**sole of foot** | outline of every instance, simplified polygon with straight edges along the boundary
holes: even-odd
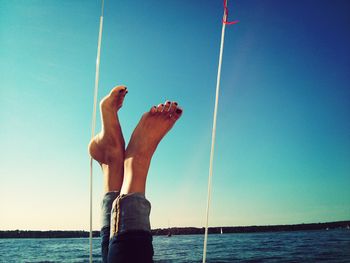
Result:
[[[151,158],[157,146],[164,136],[169,132],[176,122],[182,115],[183,110],[178,106],[177,102],[166,101],[164,104],[160,104],[157,106],[153,106],[149,111],[144,114],[139,122],[132,135],[128,146],[125,154],[125,158],[134,157],[138,157]]]

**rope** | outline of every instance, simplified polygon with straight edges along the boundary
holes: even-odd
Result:
[[[214,112],[212,132],[211,148],[210,157],[209,173],[208,184],[207,201],[206,214],[206,221],[204,241],[203,254],[203,263],[207,262],[206,261],[208,233],[209,214],[211,198],[212,185],[213,167],[214,151],[215,145],[216,129],[217,115],[219,96],[220,84],[221,74],[222,58],[224,46],[224,42],[225,30],[226,25],[235,24],[239,21],[227,22],[228,11],[227,4],[227,0],[224,0],[224,13],[223,18],[220,50],[218,68],[217,77],[216,90],[216,94]]]
[[[237,24],[240,21],[234,20],[236,21],[227,21],[229,12],[228,9],[227,4],[227,0],[223,0],[224,10],[224,16],[222,22],[227,25]]]
[[[94,94],[93,111],[92,115],[91,134],[91,139],[93,139],[95,135],[96,121],[97,98],[98,94],[99,79],[100,63],[101,42],[102,40],[103,22],[104,4],[104,0],[102,0],[101,9],[100,21],[99,28],[98,44],[97,51],[96,65],[95,78]],[[90,232],[89,236],[90,250],[90,257],[89,259],[90,263],[92,263],[93,259],[93,255],[92,250],[93,250],[92,241],[92,236],[93,232],[92,227],[92,216],[93,200],[92,195],[93,197],[93,160],[94,159],[90,158]]]

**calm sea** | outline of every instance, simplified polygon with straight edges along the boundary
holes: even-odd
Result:
[[[337,230],[259,233],[209,235],[208,244],[207,262],[350,262],[350,230]],[[89,242],[87,238],[77,239],[68,238],[70,239],[0,239],[0,262],[88,262],[89,258]],[[182,235],[169,237],[158,236],[154,237],[153,243],[155,252],[154,258],[154,262],[201,262],[203,245],[203,236],[197,235]],[[93,239],[93,246],[94,262],[101,262],[100,255],[99,238]]]

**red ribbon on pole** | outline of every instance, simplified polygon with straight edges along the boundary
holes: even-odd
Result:
[[[227,21],[228,17],[228,12],[229,14],[228,10],[229,12],[227,5],[227,0],[223,0],[224,10],[224,16],[222,22],[227,25],[237,24],[239,22],[238,20],[232,21]]]

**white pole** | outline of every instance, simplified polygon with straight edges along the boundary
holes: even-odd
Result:
[[[97,99],[98,93],[99,79],[100,63],[101,41],[102,43],[103,22],[104,0],[102,0],[101,11],[100,21],[99,28],[98,45],[97,50],[96,67],[95,76],[94,99],[92,118],[91,133],[91,139],[93,139],[95,135],[96,121]],[[94,159],[90,158],[90,232],[89,236],[90,250],[90,257],[89,259],[90,263],[94,262],[93,261],[93,252],[92,236],[93,232],[92,225],[93,224],[92,219],[93,200],[92,195],[93,197],[93,160]]]
[[[215,101],[214,114],[212,132],[211,148],[210,157],[209,175],[208,182],[207,204],[206,211],[206,218],[205,235],[204,240],[203,257],[203,261],[201,262],[205,263],[206,261],[207,243],[208,235],[209,213],[211,198],[212,181],[213,171],[214,148],[215,148],[216,125],[217,115],[218,104],[220,84],[221,72],[222,59],[224,44],[225,27],[226,25],[227,24],[223,23],[222,28],[221,41],[219,59],[216,88],[216,96]],[[226,15],[224,11],[224,20],[222,21],[226,21]]]

